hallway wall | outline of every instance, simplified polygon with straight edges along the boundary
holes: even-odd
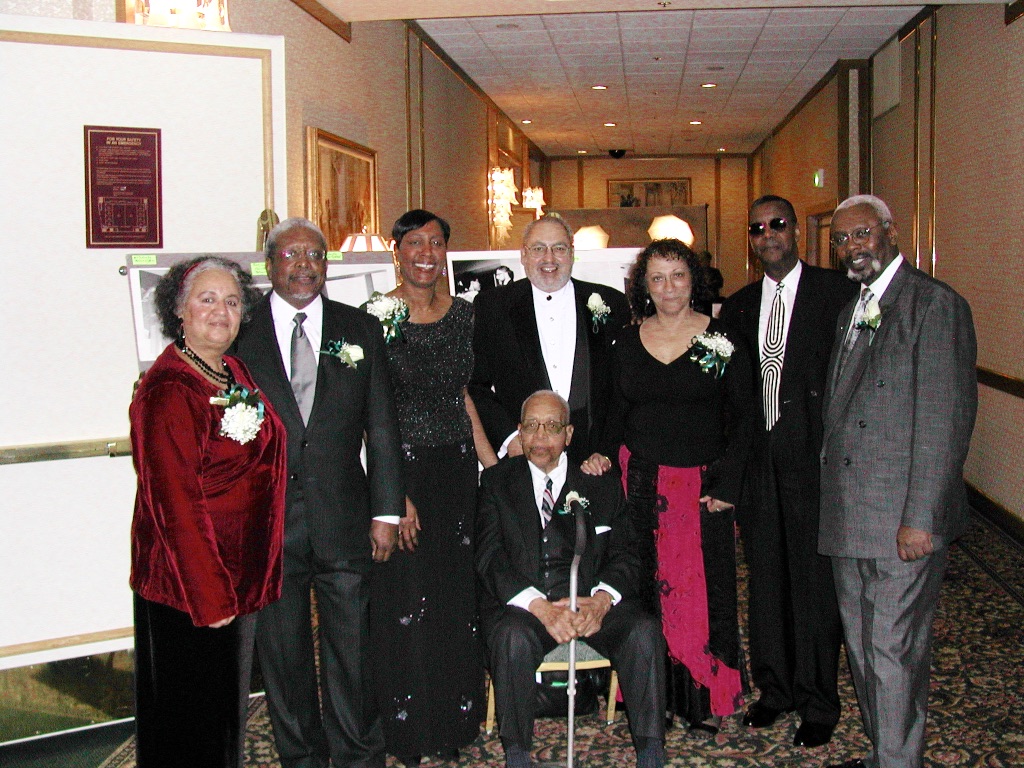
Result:
[[[979,416],[966,471],[968,481],[983,494],[1024,522],[1024,477],[1019,450],[1024,441],[1024,399],[1009,392],[1024,390],[1024,266],[1019,253],[1019,212],[1024,209],[1024,149],[1020,140],[1024,117],[1024,19],[1006,26],[1003,5],[943,6],[902,43],[901,104],[874,122],[874,192],[894,205],[903,253],[912,260],[918,254],[921,268],[953,286],[971,303],[978,337],[981,374]],[[917,133],[920,192],[914,187],[914,80],[918,85]],[[931,41],[935,29],[935,102],[931,110]],[[933,192],[929,151],[929,141],[935,140]],[[917,216],[920,244],[915,248],[912,229]],[[914,70],[915,48],[920,44],[920,65]]]

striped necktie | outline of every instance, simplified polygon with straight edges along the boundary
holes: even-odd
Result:
[[[860,298],[855,308],[848,331],[837,369],[837,373],[841,373],[861,333],[862,328],[857,326],[859,326],[865,314],[867,305],[874,297],[873,293],[865,286],[862,290]]]
[[[783,283],[779,282],[777,286],[771,305],[763,347],[761,351],[761,360],[762,394],[766,429],[770,431],[780,416],[779,391],[782,372],[784,345],[785,305],[782,297]]]
[[[553,483],[552,478],[545,476],[545,486],[542,501],[541,508],[542,528],[546,528],[551,519],[554,506],[554,499],[552,491],[553,487]]]

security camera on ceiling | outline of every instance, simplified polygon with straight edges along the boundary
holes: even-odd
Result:
[[[620,159],[624,157],[627,151],[626,149],[611,149],[607,151],[611,158]]]

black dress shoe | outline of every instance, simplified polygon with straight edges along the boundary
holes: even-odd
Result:
[[[862,759],[853,759],[840,763],[827,765],[826,768],[866,768],[866,765]]]
[[[764,728],[773,725],[778,718],[785,710],[777,709],[769,706],[758,700],[748,708],[742,720],[743,725],[752,728]]]
[[[401,763],[407,768],[415,768],[420,764],[422,757],[421,755],[401,755],[397,757]]]
[[[794,746],[811,748],[821,746],[828,743],[831,739],[834,730],[834,726],[826,724],[803,721],[797,730],[793,742]]]
[[[451,762],[458,763],[460,759],[460,753],[458,749],[451,749],[453,750],[442,751],[438,753],[440,759],[445,762]]]

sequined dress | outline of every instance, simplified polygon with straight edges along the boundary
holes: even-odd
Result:
[[[471,348],[473,317],[471,304],[457,297],[443,318],[430,324],[402,323],[404,341],[394,340],[387,345],[388,364],[398,410],[404,450],[407,494],[416,506],[422,528],[415,553],[397,551],[388,562],[374,565],[370,610],[375,686],[388,753],[401,756],[442,754],[466,746],[478,737],[484,706],[482,653],[476,621],[473,554],[473,528],[477,482],[477,459],[463,393],[474,363]]]

